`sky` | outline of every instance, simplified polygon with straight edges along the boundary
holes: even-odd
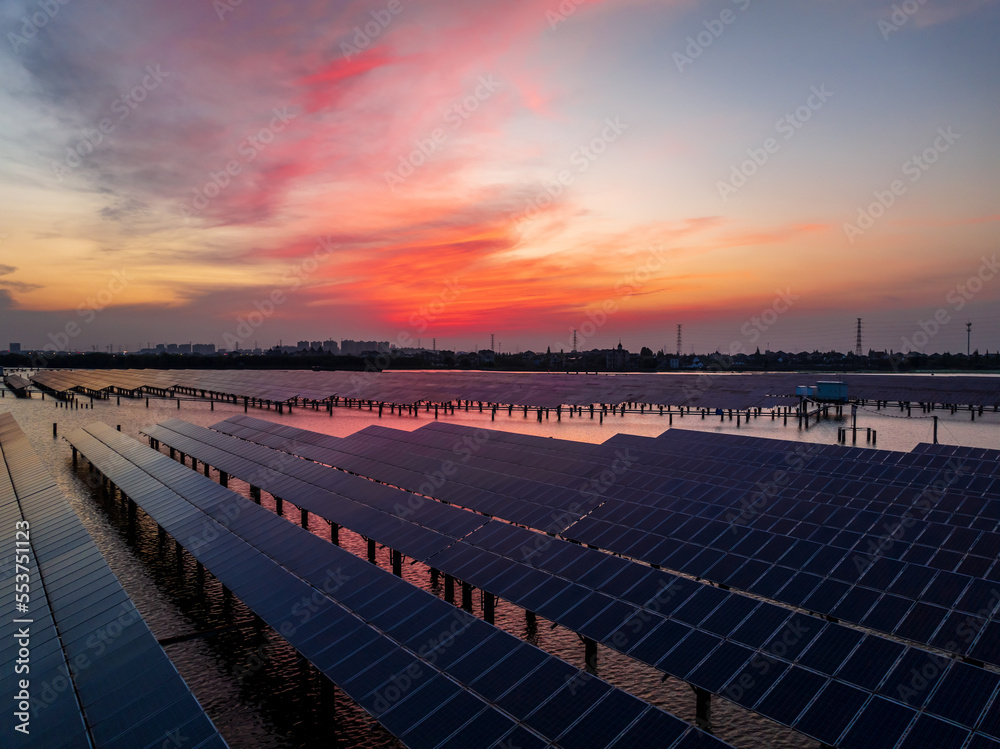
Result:
[[[494,347],[502,351],[571,349],[575,329],[578,348],[676,349],[680,324],[683,351],[854,350],[860,317],[863,349],[930,351],[1000,350],[1000,2],[996,0],[710,0],[382,0],[267,3],[250,0],[0,0],[0,347],[134,350],[150,343],[201,342],[228,348],[347,338],[451,349]]]

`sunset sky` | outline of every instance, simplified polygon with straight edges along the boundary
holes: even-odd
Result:
[[[768,0],[532,0],[383,0],[270,3],[253,0],[3,0],[0,13],[0,342],[83,350],[188,341],[249,346],[332,338],[410,340],[455,349],[487,347],[492,332],[502,350],[571,348],[572,330],[579,329],[579,347],[675,348],[677,324],[684,324],[684,351],[854,349],[856,317],[863,318],[865,348],[965,352],[968,321],[974,349],[1000,349],[1000,6],[995,0]]]

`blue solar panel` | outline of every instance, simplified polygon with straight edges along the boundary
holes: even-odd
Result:
[[[783,673],[757,707],[757,711],[773,716],[785,725],[792,725],[815,695],[819,693],[825,682],[823,678],[807,670],[792,666]]]
[[[902,736],[916,715],[913,710],[875,695],[867,704],[838,745],[842,749],[869,749],[873,736],[879,736],[887,746],[894,746]]]
[[[882,682],[905,649],[903,645],[872,636],[866,635],[837,674],[837,676],[863,688],[873,690]]]

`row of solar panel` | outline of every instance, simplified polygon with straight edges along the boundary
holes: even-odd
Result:
[[[408,646],[403,651],[391,640],[371,634],[371,628],[346,627],[342,618],[352,615],[345,611],[333,621],[308,622],[296,631],[296,646],[358,698],[361,704],[410,745],[433,746],[444,741],[458,746],[504,738],[533,746],[541,743],[481,699],[485,692],[504,710],[549,738],[565,733],[560,745],[581,745],[609,699],[623,706],[623,712],[609,723],[623,743],[646,736],[651,729],[662,731],[667,744],[684,736],[684,747],[699,732],[595,679],[586,701],[573,699],[572,681],[587,679],[579,671],[477,620],[464,620],[464,628],[435,650],[428,646],[461,615],[453,607],[284,521],[154,452],[137,445],[122,445],[122,438],[109,430],[100,433],[125,456],[173,487],[189,486],[183,495],[253,543],[252,551],[266,552],[270,559],[285,560],[289,568],[332,596],[353,613]],[[236,570],[246,586],[234,580],[233,591],[242,596],[264,589],[259,613],[281,632],[281,611],[288,617],[290,599],[281,594],[287,583],[273,575],[247,573],[244,562],[234,558],[234,548],[227,548],[204,560],[211,571],[214,558],[226,558],[219,570],[223,576]],[[436,667],[448,669],[449,679],[418,658],[422,679],[408,676],[424,686],[381,714],[379,704],[392,680],[413,672],[416,651],[430,649]],[[329,591],[329,567],[345,580]],[[499,652],[506,668],[490,680]],[[547,691],[524,698],[536,684],[544,684]],[[426,717],[435,711],[450,718],[448,722]],[[453,738],[448,737],[466,719],[473,719]],[[240,513],[232,519],[232,502],[239,504]],[[486,723],[496,733],[482,735]],[[450,713],[458,708],[461,719],[453,719]],[[483,685],[469,690],[471,682]]]
[[[642,452],[642,461],[673,468],[681,458],[693,461],[689,466],[710,472],[720,464],[746,466],[746,480],[758,480],[762,471],[787,470],[793,459],[796,476],[832,479],[828,487],[837,487],[843,482],[877,485],[883,491],[871,498],[891,502],[894,496],[886,490],[890,488],[923,487],[944,479],[949,490],[964,496],[1000,498],[1000,481],[993,477],[998,469],[996,463],[963,459],[937,459],[926,453],[899,453],[869,450],[853,455],[848,454],[856,451],[835,446],[805,445],[776,440],[767,440],[770,444],[753,447],[736,447],[720,441],[706,442],[695,439],[656,439],[619,435],[603,444],[608,447],[626,444]],[[685,436],[698,433],[685,430],[672,430]]]
[[[917,533],[926,533],[925,538],[936,544],[940,540],[931,536],[943,531],[952,534],[955,547],[941,549],[928,543],[913,542],[918,548],[913,552],[924,554],[920,561],[931,562],[930,566],[949,569],[963,566],[978,576],[986,576],[1000,543],[1000,535],[975,532],[944,529],[932,526],[924,530],[918,529]],[[863,550],[867,556],[871,547],[870,538],[849,528],[852,521],[862,527],[875,525],[880,531],[876,538],[880,540],[884,533],[883,526],[893,527],[891,519],[884,516],[869,516],[858,523],[856,511],[850,517],[838,518],[825,517],[804,527],[821,535],[814,540],[819,544],[838,546],[848,550]],[[766,503],[756,502],[749,513],[736,512],[745,516],[740,525],[745,528],[761,523],[761,518],[774,517],[766,511],[775,507],[780,511],[787,501],[779,497],[769,498]],[[667,511],[649,510],[651,502],[634,501],[638,492],[633,491],[626,494],[636,508],[653,516],[646,521],[655,526],[678,526],[677,516]],[[715,502],[701,502],[696,511],[686,510],[685,515],[693,515],[699,512],[718,514],[726,510],[718,496]],[[578,489],[563,488],[563,500],[579,503],[580,493]],[[604,496],[610,499],[617,493],[627,492],[620,487],[602,487]],[[849,525],[839,536],[831,537],[829,525]],[[829,516],[835,512],[817,503],[812,510]],[[551,490],[544,499],[546,506],[561,507],[553,501],[555,495]],[[715,538],[732,529],[731,524],[720,523]],[[907,549],[905,544],[897,544],[893,555],[902,556]],[[482,486],[489,478],[480,476],[478,482],[470,482],[470,485]],[[517,497],[531,496],[521,486]],[[410,466],[420,466],[419,459],[410,460]],[[957,553],[960,548],[973,549],[965,554]],[[372,450],[384,450],[384,445],[375,445]],[[567,477],[567,481],[575,480],[575,474]],[[904,521],[902,515],[896,523]],[[871,517],[878,517],[877,524]],[[399,458],[398,463],[407,462]],[[692,506],[686,503],[685,508]]]
[[[25,557],[24,571],[30,590],[29,611],[17,621],[5,620],[1,627],[5,651],[11,647],[10,669],[3,672],[3,694],[17,695],[16,683],[26,677],[32,688],[30,734],[11,731],[12,745],[79,746],[158,746],[171,731],[181,731],[196,748],[226,745],[163,651],[19,427],[8,413],[0,416],[0,451],[6,470],[0,471],[0,513],[11,533],[4,535],[4,559],[10,561],[12,574],[1,585],[4,600],[14,600],[15,582],[25,579],[14,574],[15,550]],[[15,520],[27,521],[28,529],[20,538],[30,540],[30,551],[15,542]],[[14,670],[15,655],[21,645],[31,654],[18,658],[29,670]],[[30,635],[18,646],[16,636],[23,627]]]
[[[1000,548],[1000,534],[972,531],[968,529],[949,530],[932,523],[924,523],[925,527],[914,541],[916,545],[931,549],[930,553],[921,549],[914,550],[926,555],[920,559],[937,568],[966,570],[976,576],[986,576]],[[849,516],[838,518],[822,517],[807,527],[818,533],[825,525],[847,525],[852,523],[859,527],[874,527],[882,530],[885,526],[892,527],[903,519],[904,515],[896,518],[868,513],[863,520],[858,520],[862,513],[856,511]],[[764,507],[754,507],[752,513],[744,513],[747,527],[762,523],[763,518],[774,517],[784,520],[783,514],[789,514],[795,519],[807,510],[789,505],[789,500],[779,497],[769,498]],[[853,542],[847,545],[833,540],[834,545],[854,547],[866,545],[864,539],[847,529],[843,534]],[[696,514],[700,511],[719,513],[719,498],[714,496],[715,502],[703,502],[698,511],[687,509],[688,514]],[[822,503],[813,503],[809,512],[830,514],[835,513]],[[610,496],[627,492],[626,488],[616,485],[605,492]],[[669,519],[674,522],[670,516],[654,518],[654,524],[662,524]],[[941,533],[951,533],[951,538],[947,541],[939,537]],[[817,540],[825,544],[831,543],[829,536]],[[905,549],[897,546],[895,555],[902,555]],[[956,553],[958,549],[968,550],[968,554],[962,555]],[[799,527],[799,536],[806,536]],[[930,558],[938,551],[937,559]],[[787,487],[782,487],[782,492],[787,492]],[[841,510],[841,515],[846,514],[847,510]],[[944,546],[940,553],[937,546]],[[1000,511],[999,502],[995,510]]]
[[[911,467],[923,471],[944,469],[954,462],[950,458],[959,458],[971,475],[982,477],[997,476],[1000,471],[997,461],[1000,451],[981,448],[970,448],[920,443],[909,453],[865,448],[852,448],[833,445],[809,444],[810,454],[831,460],[827,467],[835,470],[838,463],[846,462],[858,464],[890,465],[902,469]],[[772,459],[784,441],[777,439],[673,429],[661,434],[653,442],[661,446],[678,446],[698,444],[706,454],[728,459],[753,460],[768,456]],[[620,441],[625,435],[618,435],[612,440]],[[996,494],[995,483],[992,492]]]
[[[880,557],[870,549],[880,549],[882,537],[873,538],[874,546],[866,545],[860,533],[850,548],[836,548],[836,537],[822,544],[715,522],[710,532],[701,533],[710,521],[677,513],[651,518],[652,511],[640,503],[606,498],[598,512],[608,514],[616,510],[629,511],[633,518],[616,525],[587,517],[562,531],[563,536],[768,597],[913,639],[918,642],[940,646],[957,640],[952,624],[966,620],[978,626],[975,638],[957,638],[959,652],[990,663],[1000,663],[1000,626],[985,619],[999,605],[995,582]],[[542,529],[532,515],[517,511],[524,500],[483,504],[468,492],[435,489],[435,496]],[[917,601],[929,599],[943,608],[928,611],[917,607]],[[461,481],[469,466],[462,466],[449,478],[449,485]],[[386,460],[396,460],[396,454],[383,444],[377,447]],[[891,594],[885,588],[897,579],[902,582]],[[655,526],[654,530],[637,530],[636,524]],[[910,591],[904,598],[904,582]]]
[[[874,527],[898,519],[919,500],[924,487],[909,489],[891,489],[886,483],[850,481],[832,478],[827,482],[812,477],[808,466],[800,466],[801,446],[782,443],[783,449],[778,452],[781,464],[775,469],[781,473],[780,490],[783,497],[793,495],[793,490],[815,482],[813,498],[805,492],[798,493],[799,501],[812,500],[812,505],[850,502],[858,495],[870,500],[861,508],[877,511],[869,516]],[[737,488],[759,492],[759,482],[775,484],[776,471],[762,469],[748,479],[729,461],[717,461],[704,477],[696,476],[698,458],[682,450],[667,470],[649,470],[648,451],[630,452],[628,474],[617,476],[612,492],[625,492],[632,488],[659,488],[660,492],[682,496],[705,484],[730,493]],[[962,481],[975,482],[978,477],[950,472],[945,478],[946,496],[934,495],[936,505],[927,515],[928,522],[940,521],[962,527],[974,524],[978,530],[994,531],[1000,523],[1000,503],[989,504],[974,490],[958,486]],[[558,463],[552,456],[555,447],[562,448],[567,442],[552,440],[543,455],[540,448],[522,449],[516,452],[506,451],[507,462],[513,462],[523,471],[524,466],[536,466],[589,479],[619,459],[618,452],[603,452],[595,445],[582,461]],[[509,435],[499,432],[490,432],[488,441],[476,451],[477,461],[492,460]],[[394,430],[366,429],[348,441],[341,449],[348,449],[353,442],[362,441],[365,435],[393,436]],[[423,429],[401,438],[420,442]],[[789,455],[795,458],[794,472],[786,459]],[[662,476],[659,485],[649,476]],[[544,479],[545,473],[540,471],[533,478]],[[689,475],[696,481],[685,481],[680,477]],[[425,430],[436,434],[439,425]],[[930,485],[942,478],[935,473]],[[886,497],[882,501],[876,498],[880,492]],[[994,534],[993,541],[1000,539],[1000,534]],[[889,510],[896,507],[895,518]]]
[[[739,676],[755,654],[744,647],[765,648],[767,638],[786,631],[826,632],[826,636],[843,640],[849,635],[836,635],[841,630],[855,636],[854,647],[863,637],[858,633],[806,617],[790,618],[785,610],[634,565],[572,544],[547,541],[559,549],[555,554],[541,553],[537,563],[542,569],[575,578],[580,574],[601,592],[549,578],[532,571],[518,570],[516,565],[495,555],[537,549],[536,534],[501,523],[491,523],[429,561],[435,566],[598,640],[627,645],[619,649],[712,691],[737,686],[726,679]],[[656,605],[675,618],[670,622],[654,614],[653,632],[662,626],[672,635],[667,640],[650,635],[636,642],[625,634],[624,622],[633,624],[639,620],[622,601],[613,601],[602,591],[620,588],[639,605],[657,595],[658,586],[661,593]],[[866,683],[867,688],[876,688],[905,650],[902,645],[881,641],[895,657],[887,658],[887,672]],[[870,658],[871,644],[859,650],[855,664],[851,669],[833,660],[834,669],[843,667],[849,681],[852,669],[859,674]],[[895,679],[890,675],[884,686],[885,693],[894,696],[904,668]],[[711,632],[696,630],[692,625],[711,620]],[[751,707],[763,696],[764,691],[745,696]],[[645,582],[629,577],[622,568],[628,568],[645,577]],[[715,632],[728,637],[736,629],[735,642],[724,642]],[[901,657],[899,669],[920,656]],[[760,624],[746,628],[739,625],[756,617]],[[469,546],[479,544],[492,553],[487,556]],[[820,735],[821,740],[830,741],[840,733]],[[702,650],[690,650],[696,642],[706,647]],[[829,710],[822,700],[815,710]],[[662,603],[664,588],[671,592]],[[864,679],[872,679],[872,673],[864,673]],[[620,563],[620,569],[607,569]]]

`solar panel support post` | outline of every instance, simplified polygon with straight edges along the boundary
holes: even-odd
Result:
[[[495,606],[496,600],[494,596],[486,591],[481,591],[482,597],[482,603],[483,617],[486,622],[490,624],[494,624],[495,616]]]
[[[206,477],[210,475],[210,468],[208,463],[203,463],[203,472]]]
[[[454,578],[450,575],[446,573],[444,576],[444,599],[449,602],[454,602]]]
[[[461,606],[464,610],[472,612],[472,585],[466,581],[462,581],[461,585],[462,589],[462,602]]]
[[[585,650],[585,658],[586,670],[591,673],[595,673],[597,668],[597,642],[590,638],[581,636]]]
[[[938,444],[938,418],[936,415],[932,417],[933,419],[933,444]]]
[[[78,460],[77,455],[77,450],[75,447],[71,447],[72,453],[72,463],[75,468]]]
[[[330,524],[331,538],[331,542],[336,545],[339,545],[339,524],[331,522]]]
[[[703,730],[711,733],[711,692],[692,685],[694,691],[696,696],[696,724]]]
[[[401,577],[402,560],[402,556],[401,552],[395,549],[391,549],[391,556],[392,572],[397,576]]]
[[[536,615],[533,611],[525,609],[525,617],[526,623],[530,629],[534,627],[537,623],[537,619]]]
[[[367,557],[369,562],[373,564],[377,564],[376,553],[376,543],[374,539],[368,537],[367,542]]]
[[[260,492],[261,492],[260,488],[252,485],[250,487],[250,497],[255,503],[260,504],[261,495]]]
[[[304,529],[308,529],[309,521],[309,512],[304,509],[300,509],[300,515],[301,527]]]
[[[438,584],[439,572],[436,568],[432,567],[430,569],[430,585],[435,588]]]
[[[281,498],[274,496],[275,504],[275,510],[277,515],[282,516],[283,514],[283,501]]]

